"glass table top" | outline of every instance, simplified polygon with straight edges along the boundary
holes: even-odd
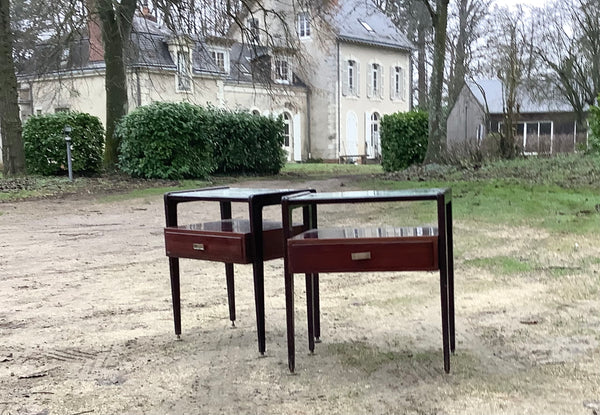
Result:
[[[287,196],[288,201],[324,202],[370,201],[371,200],[410,200],[423,199],[421,200],[435,199],[440,195],[449,193],[451,189],[443,188],[423,188],[421,189],[389,190],[346,191],[342,192],[303,193],[295,195]]]
[[[437,227],[429,226],[421,226],[417,227],[375,227],[353,228],[346,227],[342,228],[325,228],[313,229],[303,232],[292,239],[302,239],[306,240],[313,239],[349,239],[372,238],[398,238],[407,237],[438,236],[438,231]]]
[[[299,190],[289,189],[280,189],[242,188],[228,187],[226,188],[202,189],[185,191],[181,191],[168,193],[169,198],[197,199],[218,200],[248,200],[250,197],[258,195],[281,194],[288,194]]]

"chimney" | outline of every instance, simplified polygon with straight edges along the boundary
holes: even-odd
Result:
[[[95,8],[95,1],[88,1],[89,13],[88,21],[89,43],[89,61],[93,62],[104,61],[104,51],[102,37],[102,32],[98,15]]]
[[[152,15],[149,8],[148,3],[147,1],[144,1],[141,11],[141,17],[143,17],[143,18],[151,21],[156,22],[157,20],[156,16]]]

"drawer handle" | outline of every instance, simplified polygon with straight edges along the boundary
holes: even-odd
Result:
[[[205,249],[205,248],[204,244],[196,243],[193,244],[193,249],[199,251],[204,251]]]
[[[366,260],[371,259],[371,252],[357,252],[355,253],[351,253],[351,257],[353,261]]]

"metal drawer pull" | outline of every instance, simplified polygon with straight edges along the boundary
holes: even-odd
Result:
[[[359,252],[355,253],[351,253],[351,257],[353,261],[364,260],[372,259],[371,258],[371,252]]]
[[[196,243],[195,244],[194,242],[193,247],[194,250],[203,251],[205,250],[205,248],[204,244]]]

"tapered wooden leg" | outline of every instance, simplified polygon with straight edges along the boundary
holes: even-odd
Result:
[[[446,270],[440,270],[440,285],[441,307],[442,327],[443,347],[444,369],[446,373],[450,373],[450,350],[449,327],[448,291],[448,286],[447,282],[448,276]]]
[[[285,287],[286,309],[287,342],[288,348],[288,364],[290,372],[294,373],[295,367],[295,342],[294,335],[295,337],[294,318],[294,293],[293,274],[285,272]]]
[[[175,333],[179,339],[180,338],[181,332],[181,316],[180,293],[180,282],[179,259],[170,257],[169,258],[170,273],[172,296],[173,310]]]
[[[236,314],[235,303],[235,295],[234,272],[234,264],[225,263],[225,265],[227,290],[230,320],[235,327]]]
[[[321,332],[320,319],[320,301],[319,296],[320,298],[319,287],[319,273],[313,273],[313,295],[314,301],[313,299],[314,309],[314,319],[313,317],[314,324],[314,328],[315,342],[320,343]]]
[[[266,350],[265,329],[264,295],[264,269],[262,260],[258,262],[255,262],[253,267],[254,277],[255,304],[257,328],[258,344],[259,353],[264,354]]]
[[[450,349],[453,354],[455,350],[455,316],[454,293],[454,267],[453,244],[452,213],[452,202],[448,202],[446,209],[446,218],[448,230],[447,233],[447,258],[448,280],[449,321],[450,329]]]
[[[313,354],[315,345],[314,322],[314,301],[313,278],[313,274],[309,274],[305,274],[306,284],[307,315],[308,329],[308,338],[309,350]]]

